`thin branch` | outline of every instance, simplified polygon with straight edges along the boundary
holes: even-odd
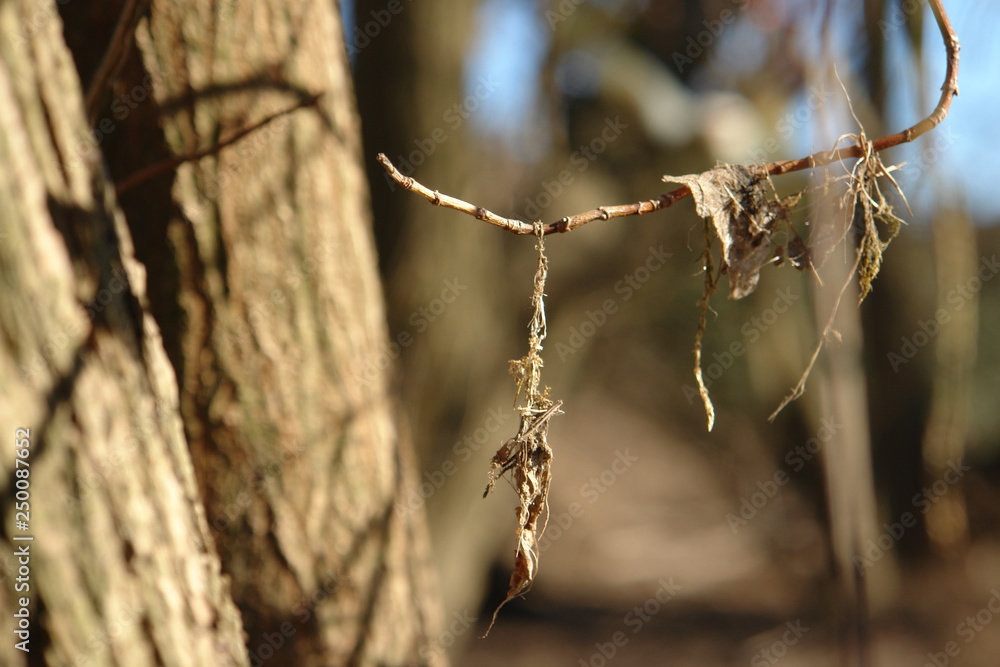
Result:
[[[322,93],[304,99],[288,108],[273,114],[254,124],[240,130],[231,136],[209,147],[189,154],[172,157],[145,167],[124,180],[116,186],[116,195],[120,196],[128,190],[158,175],[175,170],[181,165],[185,163],[199,160],[207,156],[218,153],[223,149],[239,141],[251,133],[263,127],[280,118],[290,114],[300,109],[317,105]]]
[[[929,0],[929,4],[940,29],[946,50],[947,64],[945,81],[942,87],[942,94],[936,107],[926,118],[907,129],[874,141],[872,147],[877,152],[912,141],[940,124],[948,114],[953,97],[959,95],[958,82],[958,73],[960,44],[942,5],[940,0]],[[863,146],[855,145],[833,151],[817,153],[798,160],[778,162],[767,165],[770,175],[778,175],[829,164],[838,160],[862,157],[864,153]]]
[[[694,348],[694,373],[706,414],[708,432],[713,430],[715,419],[715,409],[703,376],[702,365],[703,340],[707,325],[707,314],[710,308],[710,299],[717,286],[719,276],[715,276],[712,254],[712,233],[709,221],[705,219],[704,224],[705,244],[705,254],[704,271],[705,275],[703,296],[698,303],[700,313]]]
[[[378,153],[377,159],[387,172],[400,186],[425,198],[433,205],[456,210],[516,234],[522,235],[535,234],[535,225],[516,219],[506,218],[488,210],[465,201],[430,189],[414,179],[401,173],[384,153]],[[613,218],[644,214],[665,208],[691,194],[690,190],[686,185],[672,192],[662,195],[655,199],[631,204],[603,207],[571,216],[567,216],[555,222],[542,225],[542,235],[567,232],[597,219],[606,220]]]
[[[100,101],[110,82],[121,70],[128,58],[137,24],[148,7],[150,0],[127,0],[107,49],[93,77],[86,95],[85,106],[88,118],[91,125],[96,122]]]
[[[872,142],[872,149],[877,152],[912,141],[940,124],[947,115],[953,98],[959,94],[958,75],[960,44],[940,0],[927,0],[940,29],[946,51],[947,67],[941,96],[935,109],[924,119],[907,129]],[[380,153],[377,159],[393,179],[403,187],[428,199],[432,204],[457,210],[516,234],[526,235],[535,233],[535,227],[528,222],[503,217],[485,209],[427,188],[412,178],[400,173],[387,157]],[[666,208],[691,195],[690,187],[683,186],[653,199],[636,203],[612,206],[603,206],[593,210],[562,218],[556,222],[544,224],[542,234],[569,232],[592,221],[644,214]],[[865,149],[859,144],[838,149],[815,153],[800,159],[763,164],[769,175],[780,175],[830,164],[839,160],[862,157]]]
[[[476,218],[517,234],[536,234],[536,229],[534,225],[518,220],[506,218],[457,198],[442,194],[435,190],[431,190],[412,178],[401,173],[384,154],[378,153],[377,159],[396,182],[404,188],[420,195],[427,199],[432,205],[442,206],[463,212]],[[545,228],[542,233],[551,233]]]

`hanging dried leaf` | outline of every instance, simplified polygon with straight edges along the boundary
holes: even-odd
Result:
[[[842,299],[856,272],[859,286],[859,305],[870,292],[881,266],[884,251],[904,223],[894,213],[881,190],[878,179],[884,177],[902,194],[901,190],[891,174],[896,166],[886,168],[862,129],[858,135],[850,135],[864,151],[850,172],[847,190],[841,200],[840,208],[848,221],[852,220],[860,229],[860,238],[853,266],[837,296],[826,324],[809,360],[797,384],[769,417],[770,422],[792,401],[801,396],[823,345],[832,340],[839,342],[841,337],[833,326]],[[836,224],[828,226],[823,233],[829,238],[836,234],[840,234],[840,241],[847,237],[852,226],[849,222],[845,225]],[[882,222],[887,228],[887,238],[882,240],[875,222]],[[825,241],[827,255],[832,245]],[[833,231],[838,227],[843,229],[839,232]]]
[[[489,633],[502,606],[512,599],[525,593],[530,589],[538,568],[538,541],[544,531],[544,523],[540,530],[538,523],[543,514],[547,512],[547,501],[551,478],[552,451],[547,442],[548,421],[554,414],[560,414],[561,401],[553,404],[547,400],[551,405],[540,413],[536,409],[522,408],[520,425],[518,434],[504,444],[492,459],[489,480],[484,497],[492,490],[497,479],[510,472],[513,485],[518,494],[520,504],[516,511],[518,522],[515,561],[506,596],[495,611],[484,637]]]
[[[500,610],[509,600],[528,592],[538,571],[538,541],[544,531],[544,524],[539,528],[539,520],[547,511],[547,502],[551,476],[552,451],[547,442],[548,423],[552,416],[560,413],[562,402],[549,399],[549,387],[540,390],[540,373],[543,363],[540,353],[546,333],[546,324],[544,308],[544,286],[547,275],[547,264],[540,225],[535,225],[538,238],[539,261],[534,280],[534,290],[532,301],[534,312],[529,328],[529,351],[526,357],[510,362],[510,371],[517,381],[516,405],[521,395],[525,395],[525,404],[518,408],[521,416],[518,433],[502,445],[492,459],[484,498],[492,491],[497,480],[510,472],[510,479],[519,499],[519,505],[516,510],[518,525],[516,530],[517,542],[514,565],[505,599],[497,607],[484,637],[489,634]]]
[[[893,212],[892,206],[887,202],[878,182],[879,177],[887,177],[894,186],[898,187],[890,172],[892,168],[886,168],[878,155],[870,148],[870,144],[865,144],[868,148],[864,157],[859,160],[854,170],[850,193],[855,203],[855,217],[860,217],[861,237],[858,250],[859,305],[872,290],[872,283],[880,271],[884,251],[898,232],[903,222]],[[882,222],[886,227],[887,237],[883,241],[876,222]],[[864,141],[863,131],[858,140]]]
[[[752,293],[757,286],[760,268],[771,260],[773,253],[771,236],[776,222],[784,213],[783,203],[768,199],[763,186],[768,177],[764,169],[755,165],[721,165],[705,173],[681,176],[663,176],[664,181],[686,185],[691,189],[698,215],[710,221],[722,245],[724,263],[730,285],[729,298],[740,299]]]

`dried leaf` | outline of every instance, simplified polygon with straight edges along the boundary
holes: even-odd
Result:
[[[552,451],[547,442],[548,423],[552,416],[561,413],[562,402],[549,399],[549,387],[540,390],[540,373],[543,363],[540,353],[546,333],[546,324],[544,306],[544,289],[548,265],[544,250],[542,228],[540,224],[535,226],[538,239],[539,262],[534,279],[534,291],[532,296],[533,314],[529,327],[529,352],[525,357],[510,362],[510,372],[517,382],[516,405],[521,395],[525,395],[525,405],[519,408],[521,417],[518,433],[502,445],[492,459],[484,498],[492,491],[497,480],[508,473],[519,499],[517,510],[517,546],[514,565],[505,599],[499,604],[483,637],[488,635],[494,624],[500,609],[510,600],[527,592],[530,588],[537,573],[539,552],[538,541],[544,531],[544,523],[540,530],[538,523],[543,514],[547,515],[551,471]]]
[[[847,190],[841,200],[840,209],[848,223],[844,225],[832,224],[822,231],[821,243],[826,246],[826,252],[820,251],[825,256],[834,245],[838,245],[850,232],[852,219],[861,227],[861,237],[853,266],[835,300],[828,319],[811,357],[797,384],[769,417],[770,422],[792,401],[801,396],[813,367],[823,346],[831,341],[841,342],[841,334],[832,327],[842,299],[856,272],[859,285],[859,305],[871,291],[873,282],[880,269],[884,251],[904,223],[893,212],[879,186],[878,179],[885,176],[898,191],[898,185],[890,173],[895,167],[886,168],[862,129],[858,135],[850,135],[863,149],[863,153],[850,172]],[[876,222],[886,224],[888,235],[884,241],[879,234]],[[828,241],[839,233],[839,238],[832,246]],[[811,241],[816,239],[818,230],[814,229]]]
[[[483,636],[487,636],[492,628],[500,609],[509,601],[527,592],[533,583],[538,567],[538,541],[544,531],[544,525],[539,530],[538,521],[547,511],[547,502],[551,476],[552,451],[547,442],[548,421],[554,414],[560,414],[561,401],[553,404],[543,411],[526,407],[521,409],[521,420],[518,434],[504,444],[492,459],[489,480],[484,496],[492,490],[496,480],[511,470],[512,483],[518,494],[520,504],[516,511],[518,523],[517,532],[517,546],[514,565],[505,599],[497,606],[489,626]]]
[[[859,304],[865,299],[872,289],[872,283],[879,273],[884,252],[898,232],[903,222],[893,212],[892,206],[887,202],[878,184],[878,177],[885,176],[891,178],[878,155],[873,153],[860,160],[855,172],[855,179],[852,183],[852,193],[855,198],[856,214],[861,216],[862,234],[858,249],[859,259],[858,271],[859,291]],[[887,227],[888,237],[883,241],[878,229],[877,222],[883,223]]]
[[[784,212],[782,203],[768,199],[763,186],[767,181],[767,173],[761,167],[753,165],[721,165],[705,173],[681,176],[664,176],[663,181],[687,185],[691,190],[698,215],[712,222],[714,230],[722,245],[724,262],[730,285],[729,297],[739,299],[751,294],[757,286],[760,268],[769,262],[773,253],[771,239],[775,223]]]

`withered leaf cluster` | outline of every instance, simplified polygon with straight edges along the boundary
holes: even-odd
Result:
[[[817,256],[820,265],[830,251],[848,237],[852,219],[858,231],[855,268],[859,287],[859,301],[864,299],[880,269],[884,251],[902,224],[883,195],[877,180],[884,177],[899,189],[891,174],[893,168],[886,168],[861,131],[858,135],[850,135],[864,151],[848,174],[839,208],[848,212],[846,225],[836,223],[834,218],[814,227],[809,244],[800,237],[790,221],[790,211],[795,207],[803,192],[780,199],[775,192],[766,168],[760,165],[721,165],[700,174],[663,177],[663,181],[685,185],[691,190],[697,214],[706,220],[705,289],[700,304],[701,312],[694,350],[694,373],[705,408],[710,431],[713,427],[715,412],[701,370],[702,344],[710,298],[717,285],[712,259],[712,246],[717,239],[720,243],[722,264],[718,272],[728,274],[730,299],[743,299],[756,289],[762,268],[768,264],[780,265],[787,259],[796,269],[816,271]],[[815,358],[815,353],[797,386],[779,407],[778,411],[801,393]],[[783,246],[777,233],[781,229],[787,232],[789,240]],[[877,223],[882,223],[885,232],[881,235]],[[830,331],[824,331],[821,343]]]
[[[760,269],[767,264],[784,258],[786,249],[776,243],[774,237],[780,222],[788,222],[788,210],[798,201],[799,195],[783,199],[768,196],[767,188],[773,193],[767,171],[759,165],[733,165],[723,164],[703,173],[678,176],[663,176],[664,181],[688,186],[692,193],[698,215],[711,222],[712,228],[722,247],[723,267],[729,278],[729,298],[740,299],[752,293],[758,284]],[[802,269],[810,267],[808,248],[788,224],[794,235],[788,247],[788,256],[796,268]]]
[[[487,632],[491,629],[500,608],[510,600],[527,592],[534,580],[538,567],[538,541],[544,531],[544,520],[539,527],[539,520],[547,513],[548,494],[551,478],[552,451],[547,441],[548,422],[553,415],[560,414],[561,401],[554,403],[550,400],[544,400],[535,408],[522,408],[519,430],[516,436],[506,441],[493,457],[488,475],[489,481],[483,497],[488,495],[498,479],[509,473],[511,482],[518,495],[520,505],[516,508],[517,520],[517,544],[514,567],[510,579],[506,597],[496,609]]]
[[[512,599],[525,593],[530,589],[538,570],[539,543],[548,515],[548,496],[551,479],[552,451],[547,440],[549,420],[560,411],[563,402],[551,400],[549,387],[540,390],[540,378],[543,361],[540,354],[547,331],[544,306],[544,289],[548,265],[540,226],[536,226],[538,237],[539,262],[534,279],[534,291],[532,296],[533,314],[529,327],[529,352],[525,357],[511,362],[510,371],[517,381],[516,403],[524,395],[524,404],[519,407],[520,423],[517,434],[502,445],[492,459],[484,498],[492,491],[497,480],[506,474],[518,496],[515,561],[506,596],[496,609],[484,637],[489,633],[502,606]]]

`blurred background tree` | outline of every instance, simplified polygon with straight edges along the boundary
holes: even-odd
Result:
[[[980,140],[997,134],[981,111],[997,101],[986,71],[996,50],[986,36],[997,15],[981,5],[945,3],[964,45],[961,95],[944,125],[913,144],[885,152],[913,210],[894,200],[908,224],[887,251],[875,289],[859,310],[847,296],[836,343],[827,346],[805,395],[770,424],[766,419],[801,374],[829,311],[810,276],[783,267],[765,272],[754,296],[737,302],[715,298],[705,341],[705,366],[719,418],[709,436],[690,368],[701,281],[702,225],[687,202],[648,216],[600,222],[550,240],[549,327],[543,379],[567,405],[550,432],[555,453],[552,512],[538,580],[527,599],[507,606],[488,641],[474,641],[472,630],[445,636],[461,664],[603,664],[598,646],[623,630],[629,645],[615,647],[615,664],[733,664],[759,658],[799,618],[812,629],[784,658],[785,664],[853,664],[861,643],[878,664],[918,664],[956,638],[956,625],[987,603],[994,579],[997,432],[991,394],[998,368],[990,330],[997,210],[985,184],[996,167]],[[513,218],[550,221],[599,206],[648,199],[666,191],[660,176],[704,171],[717,163],[786,160],[830,148],[839,136],[858,131],[832,68],[838,73],[869,138],[895,132],[925,116],[935,103],[944,69],[944,47],[924,2],[512,1],[389,3],[373,0],[344,4],[392,336],[407,338],[398,352],[398,383],[423,463],[422,484],[407,505],[428,508],[447,618],[473,613],[483,622],[506,588],[513,544],[513,496],[476,500],[492,452],[517,428],[507,412],[514,390],[505,362],[524,353],[534,243],[428,203],[394,186],[373,158],[380,151],[423,184]],[[853,571],[844,572],[831,541],[837,512],[863,525]],[[669,577],[684,587],[681,595],[637,629],[625,621]],[[855,579],[871,618],[845,611],[836,582]],[[448,280],[468,287],[430,321],[420,313],[435,306]],[[781,195],[821,182],[805,172],[775,179]],[[988,656],[997,642],[978,632],[962,656]],[[794,222],[805,232],[816,220],[818,204],[806,201]],[[640,268],[660,249],[672,256],[654,272]],[[629,451],[640,463],[615,469],[616,455]],[[914,524],[891,534],[908,512]],[[973,466],[956,479],[951,464]]]

